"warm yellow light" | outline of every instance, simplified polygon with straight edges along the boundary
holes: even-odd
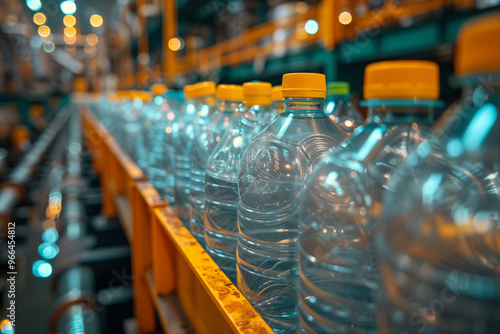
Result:
[[[72,15],[65,15],[63,19],[63,22],[66,27],[73,27],[76,23],[76,18]]]
[[[92,33],[86,36],[86,40],[89,45],[95,45],[97,44],[99,40],[97,35]]]
[[[45,25],[41,25],[38,29],[38,34],[42,37],[48,37],[50,35],[51,31],[49,27]]]
[[[96,51],[96,47],[92,45],[85,45],[84,48],[85,53],[89,54],[90,55],[94,54]]]
[[[175,38],[171,38],[168,43],[168,47],[173,51],[177,51],[181,48],[182,44],[180,40],[181,39]]]
[[[64,35],[70,38],[75,37],[76,35],[76,29],[73,27],[65,27],[64,30]]]
[[[37,12],[39,13],[34,14],[33,18],[33,22],[38,25],[43,25],[46,21],[46,17],[43,13]]]
[[[98,15],[99,14],[95,14],[90,17],[90,24],[94,27],[99,27],[103,24],[103,20],[102,16]]]
[[[351,23],[352,21],[352,17],[351,13],[347,11],[344,11],[340,13],[339,18],[339,22],[344,25],[347,25]]]
[[[76,41],[76,36],[71,37],[65,36],[64,35],[64,39],[65,43],[70,44],[74,44]]]

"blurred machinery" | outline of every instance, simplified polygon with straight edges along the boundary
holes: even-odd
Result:
[[[16,331],[33,333],[46,325],[44,332],[57,333],[74,333],[77,328],[79,333],[118,333],[123,331],[123,317],[132,317],[132,288],[129,275],[131,271],[129,246],[118,222],[100,218],[100,199],[99,180],[91,172],[89,157],[83,145],[80,118],[75,105],[69,105],[53,120],[17,166],[10,171],[0,190],[0,214],[2,234],[6,233],[7,222],[16,221],[16,245],[19,259],[26,257],[25,261],[17,261],[19,273],[31,266],[31,272],[26,272],[27,277],[18,284],[17,306],[18,317],[26,319],[33,308],[37,309],[38,316],[34,316],[32,323],[24,321],[17,323]],[[0,249],[1,258],[7,257],[7,241],[2,238]],[[51,291],[44,300],[39,295]],[[37,305],[32,304],[32,300],[37,300]]]

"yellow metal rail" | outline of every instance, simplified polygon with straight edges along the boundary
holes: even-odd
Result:
[[[93,169],[100,175],[103,195],[103,213],[109,217],[119,216],[126,234],[129,238],[132,252],[132,266],[134,278],[134,294],[135,312],[140,332],[148,333],[156,331],[156,317],[158,317],[165,333],[188,333],[193,329],[197,333],[274,333],[245,298],[231,282],[174,214],[166,202],[162,200],[156,191],[145,179],[143,174],[121,149],[112,137],[88,109],[83,109],[82,116],[84,137],[92,156]]]
[[[180,57],[168,48],[168,43],[164,42],[164,52],[169,56],[165,61],[166,74],[169,79],[173,77],[195,72],[207,73],[218,69],[224,66],[235,66],[252,61],[258,57],[267,57],[280,52],[286,52],[295,48],[315,44],[321,44],[326,50],[333,50],[341,41],[353,39],[359,34],[368,31],[367,35],[404,19],[414,18],[452,7],[458,10],[470,9],[474,8],[474,0],[395,0],[385,1],[382,7],[371,11],[369,0],[324,0],[317,5],[310,7],[307,13],[297,15],[284,19],[267,22],[256,26],[249,29],[240,36],[200,49],[193,48],[193,43],[186,43],[186,54]],[[307,33],[304,28],[305,23],[312,19],[319,23],[319,31],[312,35]],[[275,38],[277,32],[286,38]],[[165,0],[165,4],[171,4],[174,0]],[[166,29],[172,34],[173,27]],[[192,37],[187,35],[186,42]]]

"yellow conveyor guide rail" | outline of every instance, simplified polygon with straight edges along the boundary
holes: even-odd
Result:
[[[245,298],[220,269],[162,199],[155,190],[147,181],[143,173],[90,111],[87,107],[83,107],[81,113],[84,139],[91,153],[93,169],[100,175],[103,199],[103,214],[108,217],[118,217],[131,246],[134,292],[135,313],[140,333],[156,332],[157,317],[165,333],[274,333]]]

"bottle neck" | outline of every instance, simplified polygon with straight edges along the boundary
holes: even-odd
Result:
[[[217,106],[217,110],[218,108],[219,112],[232,112],[236,111],[239,107],[241,103],[241,101],[235,101],[223,100],[219,100]]]
[[[198,103],[196,107],[197,114],[202,117],[206,117],[212,113],[216,104],[215,101],[216,101],[215,96],[211,95],[207,95],[209,96],[203,96],[198,98]]]
[[[284,102],[285,102],[285,107],[281,115],[288,115],[292,114],[297,115],[305,114],[310,115],[324,115],[323,107],[325,100],[316,98],[286,98]]]
[[[327,97],[327,101],[332,101],[336,103],[337,104],[346,105],[351,104],[350,99],[350,95],[345,95],[329,94]]]
[[[368,124],[373,122],[387,124],[412,124],[414,123],[431,125],[434,120],[434,106],[428,106],[410,104],[406,105],[394,105],[388,106],[385,104],[369,106],[368,111],[368,117],[366,123]]]
[[[270,113],[274,110],[272,110],[273,106],[271,105],[254,105],[248,108],[248,110],[252,113],[256,115],[263,115],[269,113]]]
[[[198,104],[198,99],[194,98],[186,98],[184,103],[183,114],[188,117],[192,116],[192,115],[196,114],[196,107]]]

